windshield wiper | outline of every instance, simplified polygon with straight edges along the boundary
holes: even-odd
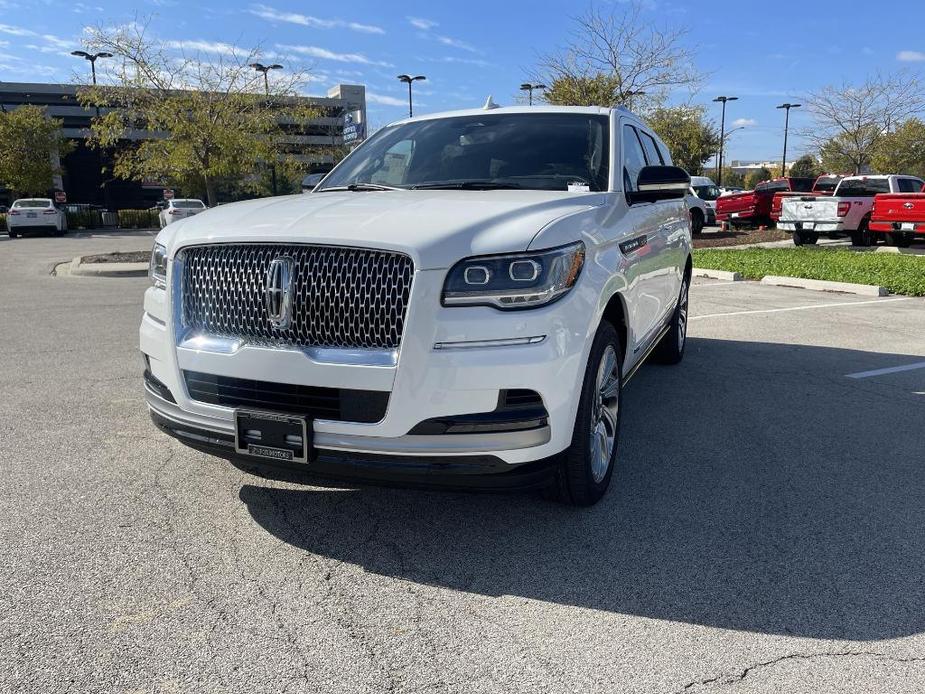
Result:
[[[410,186],[412,190],[429,190],[448,189],[471,190],[521,189],[523,187],[514,183],[504,183],[492,181],[486,181],[470,180],[472,181],[432,183],[423,183]]]
[[[384,191],[403,190],[403,188],[374,183],[364,182],[359,182],[343,186],[337,186],[324,188],[315,192],[327,192],[346,191],[355,192],[378,191]]]

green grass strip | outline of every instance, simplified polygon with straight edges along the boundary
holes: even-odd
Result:
[[[890,253],[861,252],[845,249],[803,248],[750,248],[738,250],[699,249],[694,251],[694,267],[738,272],[748,279],[757,280],[770,275],[876,285],[887,288],[891,293],[913,296],[925,296],[925,257]]]

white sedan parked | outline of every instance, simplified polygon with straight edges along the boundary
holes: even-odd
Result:
[[[14,201],[7,215],[7,227],[10,238],[21,236],[27,231],[39,231],[50,232],[55,235],[61,235],[67,231],[67,219],[64,211],[56,207],[53,201],[48,198],[27,198]]]
[[[201,200],[195,199],[171,199],[159,214],[159,220],[160,228],[164,228],[169,224],[178,220],[193,216],[207,209],[205,205]]]

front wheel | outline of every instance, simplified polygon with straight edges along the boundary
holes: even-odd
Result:
[[[560,501],[577,506],[591,506],[601,499],[609,487],[617,455],[622,397],[622,354],[618,335],[613,325],[604,320],[598,329],[593,342],[583,380],[581,395],[570,447],[561,454],[553,492]]]

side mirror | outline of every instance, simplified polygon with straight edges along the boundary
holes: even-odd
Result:
[[[691,184],[689,174],[681,168],[672,166],[647,166],[642,168],[638,176],[636,190],[627,193],[628,202],[632,205],[644,202],[654,202],[671,199],[684,199],[687,195]]]

